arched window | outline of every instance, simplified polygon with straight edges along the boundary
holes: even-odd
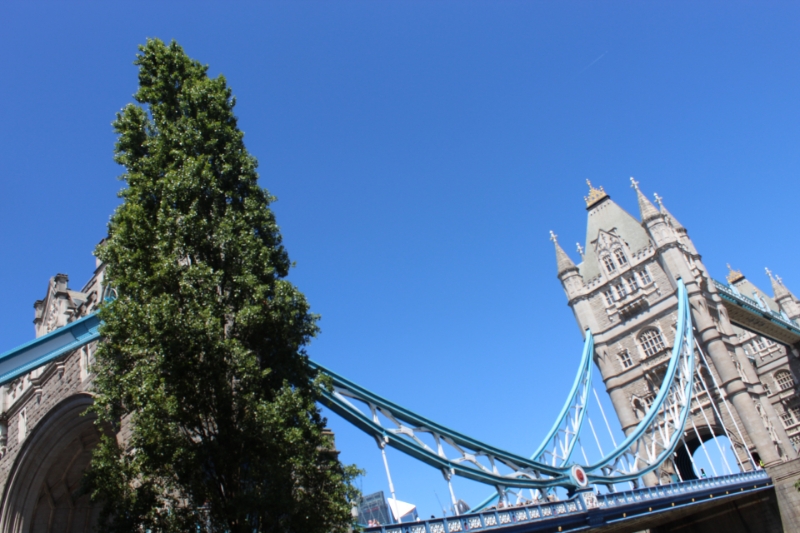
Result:
[[[604,255],[602,258],[603,263],[606,270],[609,274],[615,272],[616,270],[616,265],[610,255]]]
[[[784,370],[779,370],[775,375],[775,379],[778,386],[780,390],[784,390],[791,389],[794,385],[794,381],[791,375],[788,371]]]
[[[627,265],[628,261],[623,250],[620,248],[618,248],[614,250],[614,255],[619,265],[622,266]]]
[[[631,398],[631,404],[633,408],[636,418],[642,418],[645,413],[647,409],[641,399],[638,396],[634,395]]]
[[[656,329],[648,329],[639,335],[639,342],[646,357],[650,357],[660,352],[665,348],[665,344],[661,332]]]

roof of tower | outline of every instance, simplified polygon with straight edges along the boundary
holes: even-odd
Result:
[[[644,248],[650,246],[650,240],[646,231],[642,226],[640,222],[605,195],[602,199],[594,203],[588,210],[587,230],[584,260],[579,266],[580,273],[587,281],[594,278],[601,273],[597,257],[595,244],[601,231],[612,233],[627,244],[629,253],[634,254]]]
[[[775,299],[777,300],[785,297],[791,295],[787,288],[783,285],[782,280],[777,276],[773,276],[773,275],[769,268],[765,268],[765,270],[770,279]]]
[[[564,251],[558,243],[556,235],[550,230],[550,239],[554,242],[557,264],[557,275],[560,276],[564,273],[571,270],[577,271],[578,269],[574,263]]]
[[[659,206],[661,214],[665,216],[668,221],[674,229],[686,231],[684,226],[668,211],[664,205],[661,197],[656,193],[654,193],[654,197],[656,202]]]
[[[641,191],[638,186],[638,182],[632,177],[630,179],[631,185],[636,191],[642,222],[643,223],[660,216],[661,214],[655,207],[646,197]]]

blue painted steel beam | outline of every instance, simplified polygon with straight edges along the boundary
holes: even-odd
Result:
[[[329,391],[323,391],[323,404],[363,431],[393,447],[423,462],[441,470],[452,471],[459,475],[485,484],[524,488],[545,488],[557,486],[575,486],[569,475],[569,468],[562,468],[545,465],[494,447],[434,422],[377,395],[316,363],[309,361],[310,366],[330,378],[334,386],[356,394],[358,398],[392,414],[396,419],[411,427],[421,427],[434,432],[450,440],[460,446],[491,455],[496,459],[513,464],[520,468],[529,469],[548,477],[539,479],[519,478],[510,478],[469,467],[427,450],[416,442],[389,431],[348,402],[344,401]]]
[[[55,330],[54,331],[0,355],[0,385],[4,385],[25,374],[67,353],[96,340],[100,337],[98,330],[100,321],[96,314],[91,314]]]

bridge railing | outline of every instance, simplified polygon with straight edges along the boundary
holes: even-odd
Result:
[[[516,530],[525,524],[530,524],[534,530],[537,523],[548,522],[553,526],[557,524],[585,524],[592,521],[592,514],[603,515],[613,520],[628,515],[632,518],[655,510],[671,508],[673,504],[683,505],[710,498],[727,496],[736,492],[762,489],[772,482],[765,470],[755,470],[726,476],[696,479],[672,484],[647,487],[621,492],[598,494],[591,490],[580,492],[568,500],[531,503],[524,505],[488,509],[480,512],[397,524],[366,527],[364,531],[370,533],[453,533],[467,531],[501,530],[512,527]]]

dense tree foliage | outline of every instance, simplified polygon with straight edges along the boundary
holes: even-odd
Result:
[[[257,162],[247,151],[233,111],[235,101],[223,77],[208,78],[207,67],[189,58],[178,44],[149,40],[137,56],[139,87],[133,98],[141,105],[129,104],[112,123],[118,135],[114,160],[125,167],[123,201],[109,222],[109,237],[95,252],[106,265],[106,282],[116,290],[116,299],[101,308],[103,340],[96,351],[96,411],[107,432],[95,452],[86,485],[103,504],[101,531],[262,531],[335,532],[350,526],[354,468],[339,464],[315,403],[322,383],[308,367],[304,347],[318,330],[304,295],[286,279],[291,265],[269,203],[275,199],[258,185]]]

